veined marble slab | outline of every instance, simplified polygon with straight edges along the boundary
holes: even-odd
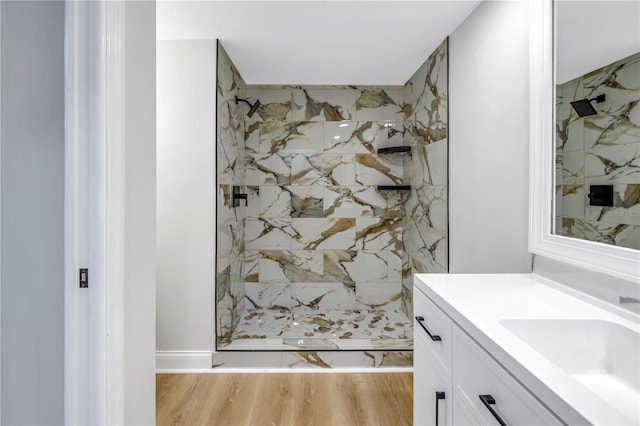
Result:
[[[261,105],[253,116],[245,118],[245,122],[250,125],[256,122],[275,121],[288,121],[292,120],[292,91],[288,89],[273,90],[245,89],[245,95],[251,103],[255,103],[257,99],[261,101]],[[248,110],[249,106],[245,104],[242,106]]]
[[[590,149],[597,146],[622,145],[640,141],[640,94],[638,99],[628,103],[612,105],[608,107],[604,108],[599,107],[599,114],[592,116],[584,117],[584,149]]]
[[[585,186],[581,184],[577,184],[575,185],[565,185],[561,186],[561,211],[556,212],[560,217],[564,217],[581,219],[585,219],[585,207],[586,197]]]
[[[354,89],[293,89],[293,104],[294,110],[292,116],[292,120],[307,121],[334,121],[353,120],[355,117],[355,105],[359,90]]]
[[[299,154],[291,156],[291,183],[294,185],[321,185],[326,186],[355,185],[355,154]]]
[[[401,310],[402,284],[398,281],[395,282],[381,283],[372,283],[368,282],[360,283],[356,283],[356,308],[362,310],[371,310],[383,308],[386,309]],[[388,324],[382,329],[386,332],[391,332],[395,330],[395,325]],[[402,338],[412,338],[406,335]]]
[[[393,249],[402,250],[404,247],[402,239],[403,231],[403,222],[401,218],[367,217],[360,217],[355,219],[355,248],[359,250],[388,250]]]
[[[286,155],[270,154],[245,154],[245,171],[246,169],[245,182],[248,185],[285,185],[290,183],[291,177],[291,172],[290,157]]]
[[[276,250],[291,249],[293,232],[291,228],[291,218],[247,218],[245,230],[245,247],[250,250],[272,249]]]
[[[350,350],[365,349],[412,349],[412,322],[400,309],[380,308],[368,310],[342,309],[318,310],[300,305],[292,308],[247,309],[239,315],[241,319],[230,339],[226,340],[218,349],[231,350],[268,350],[275,349],[290,350],[303,349],[319,350],[346,349]],[[278,338],[283,346],[277,348]]]
[[[316,153],[323,152],[324,136],[324,132],[323,123],[298,121],[292,122],[280,122],[272,121],[259,124],[258,147],[260,153]]]
[[[303,283],[291,283],[292,297],[296,304],[295,306],[302,306],[323,312],[330,310],[350,310],[355,309],[355,296],[350,286],[346,286],[339,282],[333,283],[322,282],[320,283],[303,282]],[[315,324],[324,324],[325,319],[318,319],[314,317]],[[320,330],[323,330],[322,325]]]
[[[324,265],[323,252],[314,250],[261,250],[259,264],[259,282],[313,282],[322,280],[324,269]]]
[[[365,153],[374,154],[379,148],[402,145],[403,141],[403,134],[404,130],[401,122],[386,120],[387,121],[331,122],[324,122],[324,152],[331,153],[361,154]]]
[[[291,217],[296,218],[319,218],[323,217],[323,208],[324,188],[321,186],[294,185],[285,187],[285,189],[290,195],[290,207]]]
[[[405,212],[405,217],[414,221],[422,221],[430,227],[446,230],[448,226],[447,205],[447,187],[443,185],[434,186],[430,185],[421,185],[419,186],[413,186],[404,204]]]
[[[570,184],[575,185],[584,183],[585,163],[584,151],[572,151],[570,152],[566,152],[558,153],[558,161],[560,161],[562,166],[562,185],[568,185]]]
[[[383,217],[387,216],[388,208],[388,200],[373,186],[326,186],[323,209],[325,217]]]
[[[613,224],[602,222],[575,219],[567,218],[563,218],[562,225],[562,235],[572,237],[630,248],[640,249],[640,226],[623,224]]]
[[[316,250],[349,248],[352,244],[355,238],[355,229],[356,219],[352,218],[330,218],[314,219],[308,218],[298,219],[294,218],[292,221],[292,226],[294,234],[292,243],[293,247],[304,250]]]
[[[252,309],[278,308],[279,307],[290,308],[294,306],[294,302],[291,295],[291,287],[288,282],[245,282],[245,296],[248,302],[247,305]]]
[[[404,168],[405,156],[394,154],[355,154],[356,166],[356,174],[355,179],[357,184],[365,186],[368,185],[402,185],[407,183],[404,180]]]
[[[597,178],[600,182],[605,181],[608,183],[638,183],[640,180],[640,142],[622,145],[612,146],[597,146],[589,150],[585,151],[585,179],[590,179]]]
[[[359,121],[372,120],[392,120],[401,121],[403,110],[403,98],[402,87],[394,90],[378,88],[380,89],[365,89],[361,90],[355,104],[355,118]]]

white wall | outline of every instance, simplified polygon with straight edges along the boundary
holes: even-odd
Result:
[[[485,1],[450,35],[449,92],[449,213],[450,262],[448,270],[452,273],[527,272],[531,271],[531,257],[527,248],[528,208],[529,127],[529,11],[527,1]]]
[[[157,349],[163,357],[159,358],[159,368],[185,367],[198,368],[211,368],[210,352],[214,349],[215,219],[214,199],[215,165],[216,40],[189,40],[185,41],[157,41],[158,137],[157,162]],[[169,363],[173,351],[203,351],[194,364],[181,364]],[[174,360],[185,354],[174,353]]]
[[[64,424],[64,419],[64,227],[64,71],[63,64],[64,2],[11,2],[1,1],[1,101],[2,105],[1,130],[1,283],[2,413],[1,424]]]
[[[141,1],[127,1],[125,8],[125,160],[125,292],[124,296],[125,356],[125,383],[124,406],[125,425],[155,425],[155,294],[156,278],[155,233],[156,175],[155,171],[156,143],[156,97],[155,2]]]

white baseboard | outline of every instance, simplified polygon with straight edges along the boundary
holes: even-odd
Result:
[[[156,371],[158,372],[184,370],[210,370],[212,367],[212,351],[156,351]]]

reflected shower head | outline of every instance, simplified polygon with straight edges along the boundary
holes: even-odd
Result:
[[[258,100],[253,104],[251,104],[248,100],[239,98],[236,94],[235,99],[235,103],[238,104],[239,102],[243,102],[247,103],[250,107],[249,111],[247,112],[247,116],[250,117],[255,113],[260,106],[261,104],[259,100]]]
[[[596,98],[588,99],[584,99],[571,102],[571,105],[578,115],[580,117],[588,116],[595,115],[599,112],[592,106],[591,102],[595,100],[598,104],[605,101],[605,94],[600,94]]]

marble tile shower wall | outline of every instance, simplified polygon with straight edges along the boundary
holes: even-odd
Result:
[[[404,211],[401,191],[377,191],[377,185],[407,185],[408,156],[404,154],[377,154],[377,148],[403,145],[403,87],[310,86],[260,86],[244,91],[250,101],[260,100],[262,105],[254,116],[245,120],[245,155],[246,183],[249,196],[246,223],[244,269],[247,303],[252,308],[307,306],[318,310],[401,309],[402,277],[405,250],[403,245]]]
[[[411,190],[404,201],[404,224],[403,243],[406,253],[403,266],[403,300],[405,312],[411,317],[412,279],[414,273],[446,273],[448,269],[448,204],[447,200],[448,168],[448,39],[445,39],[414,74],[404,86],[404,144],[411,146],[410,179],[412,183]]]
[[[241,187],[244,183],[244,105],[235,105],[235,95],[241,95],[245,84],[239,73],[220,44],[218,44],[216,91],[217,103],[216,116],[217,126],[216,156],[217,166],[217,193],[216,282],[216,333],[218,345],[230,338],[244,308],[245,287],[242,272],[242,262],[238,261],[243,255],[245,249],[244,234],[246,210],[243,206],[233,208],[231,195],[234,184]]]
[[[412,309],[412,273],[446,272],[448,263],[447,242],[447,43],[446,39],[403,87],[333,87],[264,86],[249,88],[245,92],[252,102],[259,99],[263,105],[252,118],[245,120],[246,181],[249,198],[246,228],[244,266],[246,299],[251,307],[287,307],[304,306],[321,309],[400,309],[410,318]],[[411,145],[411,153],[377,154],[378,148]],[[377,185],[412,185],[410,191],[377,191]]]
[[[412,273],[447,272],[447,43],[446,39],[403,87],[311,86],[247,86],[220,44],[218,48],[217,92],[217,217],[216,288],[217,346],[227,345],[245,308],[294,307],[301,306],[321,310],[396,310],[412,316]],[[235,105],[235,95],[254,101],[259,99],[262,105],[252,117],[246,117],[246,104]],[[247,206],[232,207],[231,193],[234,185],[248,195]],[[378,148],[411,145],[411,152],[380,154]],[[377,185],[411,185],[410,191],[378,190]]]
[[[640,53],[638,53],[557,87],[556,184],[557,203],[556,212],[556,230],[563,235],[631,248],[640,249]],[[588,196],[591,185],[613,185],[613,207],[590,206]],[[579,118],[570,105],[571,101],[587,98],[591,99],[601,94],[605,95],[605,102],[600,103],[592,102],[599,114]]]

